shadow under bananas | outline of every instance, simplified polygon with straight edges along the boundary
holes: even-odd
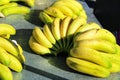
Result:
[[[39,13],[43,10],[31,10],[31,12],[29,14],[25,15],[25,20],[31,23],[42,27],[44,24],[40,19],[39,17]]]

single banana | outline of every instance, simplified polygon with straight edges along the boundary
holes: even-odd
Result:
[[[37,42],[43,46],[47,47],[48,48],[52,48],[54,46],[52,44],[47,38],[44,34],[42,30],[41,31],[40,27],[36,27],[38,26],[34,27],[33,31],[32,35],[33,33],[33,36]]]
[[[8,54],[6,50],[4,50],[1,46],[0,49],[0,63],[2,63],[4,65],[8,66],[10,63],[10,59],[8,55],[6,54]]]
[[[44,8],[44,12],[51,16],[63,19],[65,16],[61,11],[54,7],[51,6],[49,7],[45,9]]]
[[[15,14],[19,14],[24,15],[30,13],[30,8],[29,8],[25,6],[18,6],[14,7],[11,7],[2,9],[1,14],[5,16],[5,17],[9,15]]]
[[[79,16],[85,18],[87,21],[87,14],[85,10],[81,10]]]
[[[0,6],[4,5],[10,2],[10,0],[0,0]]]
[[[2,9],[11,7],[15,7],[19,5],[18,4],[14,2],[10,2],[12,3],[8,3],[4,5],[0,6],[0,11],[1,13]]]
[[[70,54],[73,58],[74,57],[82,59],[95,63],[104,67],[108,68],[108,69],[112,67],[110,66],[112,66],[110,61],[108,57],[100,53],[108,54],[107,53],[101,52],[90,48],[84,47],[76,47],[78,48],[73,48],[70,50]]]
[[[39,13],[39,18],[43,21],[41,22],[49,24],[53,22],[53,18],[49,15],[46,13],[42,11],[42,12]]]
[[[108,41],[100,39],[87,39],[85,40],[81,40],[74,42],[74,46],[75,48],[78,47],[86,47],[94,49],[100,51],[107,53],[114,54],[116,54],[117,50],[115,44],[112,43]]]
[[[108,70],[112,73],[120,72],[120,65],[111,61],[112,65],[112,67]]]
[[[15,35],[16,34],[16,30],[12,25],[5,23],[0,23],[0,35],[8,35],[6,34]]]
[[[81,59],[79,59],[71,57],[67,57],[66,62],[68,66],[69,67],[74,70],[82,73],[94,76],[104,78],[108,77],[110,75],[110,71],[107,69],[101,66],[91,62]]]
[[[16,45],[17,44],[15,44],[9,39],[5,39],[7,38],[0,37],[0,47],[2,47],[4,49],[8,52],[17,57],[19,53],[19,51]]]
[[[51,54],[51,53],[50,49],[36,42],[34,38],[33,37],[32,35],[29,40],[29,45],[32,50],[36,53],[41,55],[50,54]]]
[[[51,30],[54,37],[57,41],[61,48],[62,46],[61,40],[60,29],[60,25],[61,19],[59,18],[55,18],[57,19],[54,19],[53,23],[51,25]]]
[[[82,17],[77,17],[77,18],[73,20],[69,26],[67,33],[68,37],[69,35],[73,35],[79,27],[80,27],[85,24],[86,24],[86,20]]]
[[[88,30],[91,29],[101,29],[101,26],[94,22],[90,22],[88,23],[87,23],[78,28],[76,32],[75,33],[83,32]]]
[[[116,39],[114,35],[109,31],[106,29],[91,29],[86,31],[85,31],[77,35],[74,39],[74,41],[77,41],[87,39],[101,39],[109,41],[113,43],[116,43]]]
[[[22,69],[22,64],[21,63],[16,57],[11,54],[8,53],[7,55],[9,56],[10,60],[10,64],[7,66],[14,71],[19,72],[21,72],[23,68]]]
[[[13,80],[13,77],[12,73],[8,67],[0,63],[0,80]]]
[[[60,28],[60,35],[62,39],[64,49],[65,47],[66,49],[66,41],[67,31],[72,20],[72,18],[70,17],[66,17],[61,21]]]

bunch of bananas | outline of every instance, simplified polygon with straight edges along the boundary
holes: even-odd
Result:
[[[56,0],[53,4],[42,11],[40,12],[39,17],[43,23],[48,23],[48,24],[53,22],[53,20],[57,17],[63,19],[67,16],[74,18],[73,19],[79,16],[81,16],[85,18],[86,20],[87,18],[87,16],[85,11],[81,3],[76,0]]]
[[[34,5],[34,0],[0,0],[0,17],[5,17],[12,14],[20,14],[24,15],[30,12],[30,8],[28,7],[29,5],[31,7],[35,6]],[[19,2],[23,2],[27,4],[28,6],[27,6],[21,5],[17,3]]]
[[[22,65],[25,61],[25,56],[23,54],[23,50],[21,46],[14,40],[11,40],[10,37],[11,35],[15,35],[16,34],[16,30],[12,25],[4,23],[0,23],[0,80],[13,80],[13,78],[11,70],[18,72],[21,72],[23,68]]]
[[[109,31],[105,29],[104,29],[98,24],[94,22],[86,22],[86,19],[82,17],[78,17],[74,19],[70,17],[66,17],[63,19],[59,18],[55,18],[51,24],[45,24],[42,28],[35,26],[37,27],[34,27],[32,34],[29,40],[29,45],[32,50],[37,54],[42,55],[57,55],[61,52],[64,51],[68,52],[68,56],[66,59],[66,64],[72,69],[82,73],[98,77],[100,77],[104,78],[109,76],[110,74],[111,73],[120,71],[120,46],[116,43],[116,39],[114,35]]]

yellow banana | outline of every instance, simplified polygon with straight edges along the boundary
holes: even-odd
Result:
[[[8,54],[6,50],[4,50],[1,46],[0,48],[0,63],[1,63],[7,66],[10,64],[10,59],[8,55],[6,54]]]
[[[0,0],[0,6],[3,5],[4,5],[10,2],[10,0]]]
[[[14,7],[4,8],[1,12],[2,15],[6,16],[14,14],[19,14],[24,15],[30,13],[30,8],[23,6],[18,6]]]
[[[73,35],[78,28],[85,24],[86,24],[86,20],[82,17],[77,17],[77,18],[73,20],[69,26],[67,33],[68,37],[70,35]]]
[[[112,66],[109,70],[111,73],[120,72],[120,65],[111,61],[112,65]]]
[[[13,77],[12,73],[8,67],[0,63],[0,80],[13,80]]]
[[[107,53],[114,54],[115,53],[116,55],[117,50],[115,44],[112,43],[108,41],[100,39],[88,39],[84,40],[81,40],[74,42],[74,47],[86,47],[94,49],[100,51]]]
[[[41,55],[50,54],[51,53],[50,49],[38,43],[37,43],[33,37],[32,35],[29,40],[29,45],[32,50],[36,53]]]
[[[47,47],[48,48],[52,48],[54,46],[52,44],[47,38],[44,34],[42,30],[40,29],[41,28],[36,26],[33,30],[33,34],[32,32],[33,36],[37,42],[43,46]]]
[[[49,24],[53,22],[53,18],[49,15],[46,13],[42,11],[41,13],[40,11],[39,17],[42,21],[43,22]]]
[[[55,3],[54,5],[51,5],[61,11],[64,15],[74,18],[76,18],[73,16],[75,16],[74,12],[68,7],[62,4],[58,3],[59,4]],[[76,16],[77,18],[77,15]]]
[[[94,22],[91,22],[87,23],[78,28],[76,32],[77,33],[86,31],[90,29],[101,29],[101,26]]]
[[[54,16],[52,17],[57,17],[63,19],[65,16],[61,11],[56,8],[51,6],[52,7],[47,7],[49,8],[43,9],[45,10],[43,11],[49,15]]]
[[[12,25],[5,23],[0,23],[0,35],[7,35],[5,34],[15,35],[16,34],[16,30]]]
[[[113,43],[116,43],[116,39],[114,35],[109,31],[106,29],[91,29],[86,31],[85,31],[77,35],[74,39],[74,41],[77,41],[87,39],[101,39],[109,41]]]
[[[20,61],[14,56],[8,53],[7,55],[9,56],[10,60],[10,64],[7,66],[14,71],[19,72],[21,72],[23,68],[22,69],[22,65]]]
[[[60,29],[60,25],[61,19],[59,18],[55,18],[57,19],[54,19],[53,23],[51,25],[51,30],[54,37],[57,41],[60,46],[61,47],[62,47],[61,40]]]
[[[78,48],[73,48],[70,50],[70,54],[73,58],[74,57],[82,59],[95,63],[104,67],[109,68],[111,67],[111,63],[108,57],[100,53],[104,53],[90,48],[84,47],[76,47]],[[106,53],[105,53],[103,54],[108,54]]]
[[[4,35],[0,35],[2,37],[9,39],[10,38],[10,34],[2,34]]]
[[[66,62],[68,66],[69,67],[74,70],[82,73],[94,76],[104,78],[109,76],[110,74],[109,70],[101,66],[91,62],[81,59],[79,59],[71,57],[67,57]]]
[[[0,47],[4,48],[6,51],[17,57],[19,53],[19,51],[16,45],[17,44],[15,44],[9,39],[5,39],[7,38],[0,37]]]
[[[14,7],[19,5],[18,4],[14,2],[10,2],[12,3],[8,3],[4,5],[0,6],[0,11],[1,13],[2,9],[10,7]]]
[[[87,15],[85,11],[86,10],[81,10],[79,16],[85,18],[87,21]]]

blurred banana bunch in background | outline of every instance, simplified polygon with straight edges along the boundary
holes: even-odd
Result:
[[[0,17],[5,17],[12,14],[20,14],[24,15],[29,13],[30,12],[30,8],[34,6],[34,0],[0,0]],[[18,3],[26,4],[24,5],[22,5]]]

